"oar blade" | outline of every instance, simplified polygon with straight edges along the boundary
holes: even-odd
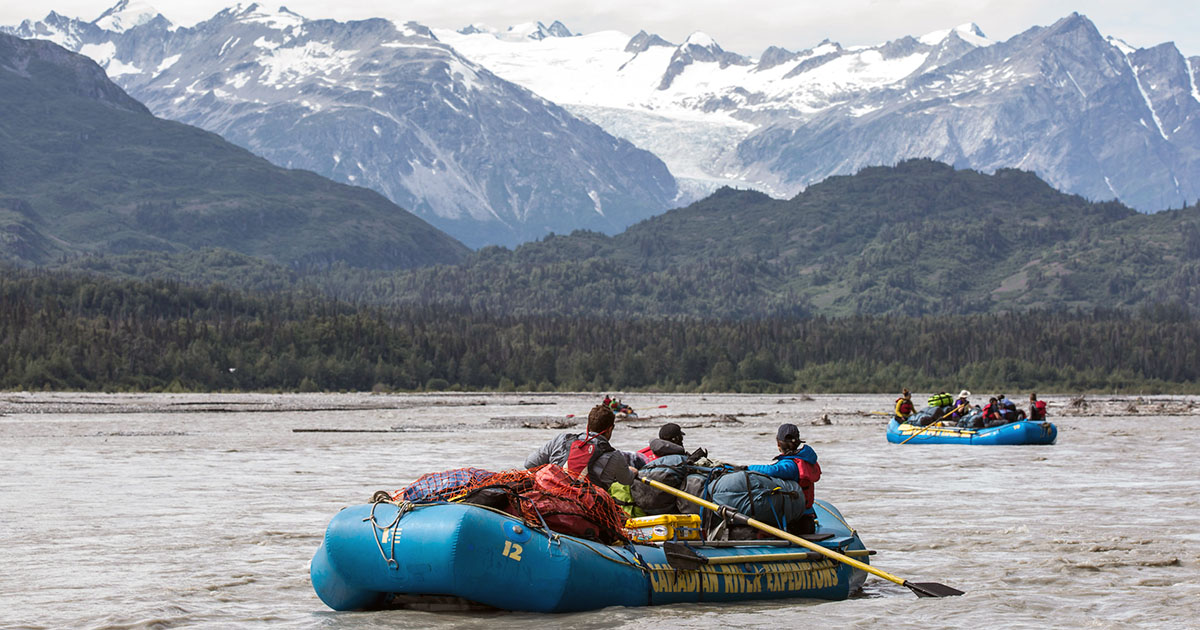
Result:
[[[668,541],[663,543],[663,549],[665,557],[672,568],[683,570],[696,570],[709,563],[708,558],[703,556],[684,544],[676,542]]]
[[[911,590],[919,597],[943,597],[964,595],[964,591],[959,590],[949,586],[938,583],[924,582],[918,583],[907,581],[902,584]]]

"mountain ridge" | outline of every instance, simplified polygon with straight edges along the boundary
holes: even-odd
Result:
[[[466,247],[372,191],[335,183],[310,172],[280,169],[213,134],[176,122],[159,119],[109,80],[93,60],[45,41],[20,39],[0,33],[0,101],[6,114],[0,120],[0,259],[26,264],[45,264],[86,253],[118,253],[145,250],[176,252],[220,246],[296,268],[329,266],[336,263],[388,269],[459,261],[467,251]]]
[[[702,32],[677,45],[644,31],[632,36],[613,31],[577,35],[559,21],[522,24],[503,31],[476,26],[454,31],[376,20],[347,23],[266,12],[253,5],[224,11],[205,23],[214,53],[191,61],[159,49],[165,32],[175,41],[192,36],[153,19],[116,37],[57,15],[21,28],[63,38],[94,54],[156,112],[217,131],[281,165],[303,166],[350,183],[369,185],[477,247],[492,243],[510,245],[580,228],[616,233],[625,226],[728,185],[788,198],[831,176],[922,157],[988,173],[1011,167],[1034,172],[1059,189],[1095,200],[1117,199],[1144,212],[1185,206],[1200,196],[1200,57],[1186,58],[1170,43],[1139,50],[1101,32],[1078,11],[1049,25],[1032,27],[1002,42],[989,40],[974,22],[871,46],[844,47],[829,39],[798,53],[769,45],[758,59],[726,51]],[[332,75],[295,85],[284,99],[275,93],[281,78],[316,71],[281,62],[334,63],[376,43],[392,28],[430,55],[410,62],[424,69],[398,75],[420,98],[394,97],[410,115],[377,106],[379,86]],[[470,83],[492,76],[528,89],[530,118],[511,109],[470,110],[467,122],[456,110],[472,102]],[[239,15],[256,25],[239,40],[229,29]],[[431,82],[429,68],[446,68],[448,79]],[[572,118],[591,121],[559,135]],[[364,67],[374,73],[387,65],[371,59]],[[500,101],[526,98],[502,89]],[[650,150],[661,162],[646,161],[641,149]]]
[[[855,174],[830,178],[789,200],[777,200],[759,192],[723,188],[703,200],[640,222],[615,237],[588,231],[553,236],[512,249],[488,246],[470,254],[462,263],[394,273],[338,268],[290,277],[301,286],[345,300],[379,305],[432,307],[509,316],[738,319],[865,315],[931,316],[1032,310],[1135,309],[1167,304],[1200,309],[1200,206],[1145,215],[1116,202],[1093,202],[1057,191],[1031,173],[1008,168],[989,175],[927,160],[911,160],[892,167],[870,167]],[[133,276],[200,280],[215,273],[211,259],[198,264],[181,258],[132,256],[117,260],[81,259],[69,268],[99,271],[121,267]],[[232,278],[271,287],[281,285],[281,274],[245,261]]]
[[[673,65],[670,51],[649,57],[639,44],[654,35],[584,34],[568,49],[496,41],[486,35],[445,34],[444,40],[480,62],[651,150],[664,159],[685,188],[705,194],[721,185],[736,184],[786,198],[827,177],[922,156],[991,173],[1003,167],[1031,170],[1060,189],[1097,200],[1118,198],[1144,212],[1182,206],[1200,198],[1200,93],[1196,88],[1200,57],[1186,58],[1170,43],[1139,50],[1103,37],[1087,17],[1075,12],[1048,26],[1035,26],[1003,42],[991,41],[972,23],[916,37],[906,36],[875,46],[845,47],[827,40],[800,53],[772,46],[741,70],[712,60]],[[708,135],[712,140],[698,151],[689,136]],[[1174,123],[1154,123],[1164,110],[1174,113]]]
[[[256,4],[226,9],[192,27],[173,27],[165,20],[151,20],[115,34],[90,23],[51,21],[23,24],[15,34],[55,37],[72,49],[95,56],[115,80],[158,115],[208,129],[284,167],[303,168],[341,182],[372,188],[470,245],[512,244],[582,227],[613,232],[671,206],[678,191],[673,177],[658,158],[459,55],[420,24],[398,24],[379,18],[359,21],[309,20],[288,10],[268,11]],[[567,39],[565,27],[550,25],[547,39]]]

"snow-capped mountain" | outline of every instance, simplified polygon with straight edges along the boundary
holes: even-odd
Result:
[[[174,28],[166,19],[122,2],[107,17],[88,24],[54,15],[13,29],[18,36],[49,38],[97,59],[113,78],[156,113],[211,129],[281,165],[307,168],[340,180],[370,186],[470,244],[509,243],[583,226],[609,232],[669,206],[678,181],[677,203],[702,197],[721,185],[758,189],[783,198],[829,176],[921,156],[988,173],[1005,166],[1030,170],[1060,189],[1097,200],[1117,198],[1143,211],[1177,207],[1200,197],[1200,57],[1186,58],[1170,43],[1139,50],[1101,35],[1086,17],[1076,14],[996,43],[971,24],[866,47],[847,47],[827,40],[800,52],[769,46],[757,59],[725,50],[709,36],[696,32],[679,45],[647,32],[576,34],[560,22],[532,22],[500,30],[477,24],[456,31],[370,20],[345,24],[250,6],[227,10],[193,28]],[[670,167],[669,173],[634,146],[650,151]],[[115,31],[115,23],[140,25]]]
[[[114,80],[158,115],[214,131],[283,167],[309,169],[333,179],[370,187],[469,245],[512,244],[585,227],[611,233],[671,207],[677,191],[674,179],[660,159],[459,55],[420,24],[399,25],[380,19],[344,23],[331,20],[309,20],[285,9],[270,11],[255,5],[227,9],[191,28],[177,28],[164,18],[123,2],[90,24],[52,14],[44,20],[10,29],[17,36],[49,39],[97,60]],[[561,24],[529,31],[555,37],[571,35]]]
[[[803,52],[770,47],[756,60],[724,51],[710,37],[698,32],[678,46],[645,31],[632,37],[616,31],[538,40],[499,37],[482,29],[434,32],[465,56],[661,156],[686,189],[697,195],[724,183],[756,188],[777,196],[789,196],[826,177],[923,156],[987,172],[1010,166],[1033,171],[1060,189],[1097,200],[1117,198],[1144,211],[1176,207],[1200,198],[1200,57],[1186,58],[1170,43],[1139,51],[1102,36],[1085,16],[1073,14],[1048,27],[1035,27],[1004,42],[992,42],[974,23],[876,46],[849,48],[827,41]]]

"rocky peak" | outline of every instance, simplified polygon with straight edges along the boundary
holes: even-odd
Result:
[[[150,22],[156,19],[166,19],[155,8],[148,3],[141,0],[120,0],[119,2],[102,13],[92,24],[107,31],[121,33]]]
[[[694,32],[676,50],[661,81],[658,89],[664,90],[670,87],[676,77],[684,71],[686,67],[695,63],[717,63],[722,70],[731,65],[751,65],[751,61],[747,57],[734,53],[726,51],[719,46],[714,39],[702,32]]]
[[[757,70],[765,70],[789,62],[798,58],[801,54],[776,46],[769,46],[762,54],[759,60]]]
[[[654,46],[673,47],[676,46],[656,34],[648,34],[645,30],[641,30],[635,36],[631,38],[624,49],[625,52],[637,54],[645,51]]]

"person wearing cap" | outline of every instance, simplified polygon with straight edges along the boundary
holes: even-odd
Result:
[[[804,494],[805,500],[805,510],[797,530],[801,533],[812,533],[815,529],[815,512],[812,507],[815,497],[814,484],[820,479],[821,471],[815,451],[800,438],[798,427],[790,423],[784,423],[778,428],[776,438],[780,454],[776,456],[774,464],[745,466],[746,470],[776,478],[798,482]]]
[[[945,418],[956,421],[970,413],[971,407],[969,400],[971,393],[964,389],[960,393],[954,402],[953,407]]]
[[[1006,423],[1001,414],[999,402],[997,397],[990,397],[987,405],[982,408],[982,425],[985,427],[995,426]]]
[[[683,446],[683,438],[685,434],[677,423],[666,423],[660,428],[657,438],[650,441],[649,445],[636,452],[646,463],[667,455],[687,455],[686,451]]]
[[[633,484],[641,459],[636,454],[617,450],[609,443],[615,424],[615,418],[611,409],[603,405],[598,405],[589,412],[586,433],[564,433],[549,441],[526,459],[523,466],[528,469],[548,464],[554,464],[563,467],[572,477],[585,478],[607,491],[614,482],[628,486]]]
[[[895,405],[894,414],[895,418],[898,422],[903,423],[915,412],[915,407],[911,398],[911,394],[906,387],[902,392],[902,396],[896,400]]]
[[[1002,394],[997,397],[997,404],[999,408],[999,412],[1004,423],[1016,422],[1024,419],[1025,415],[1024,411],[1017,408],[1015,403]]]

